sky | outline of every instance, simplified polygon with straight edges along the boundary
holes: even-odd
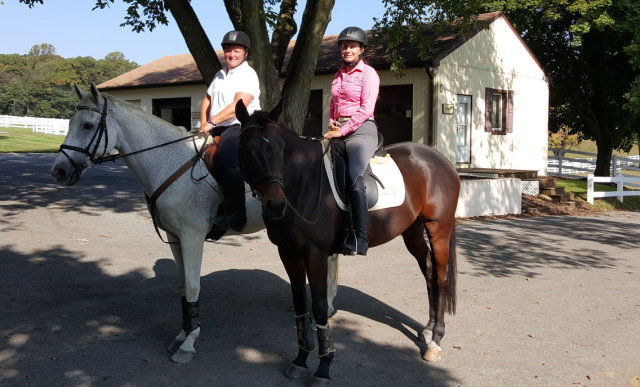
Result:
[[[131,26],[119,27],[124,21],[127,5],[118,0],[109,8],[92,10],[95,0],[44,0],[44,4],[36,4],[32,9],[17,0],[0,0],[0,54],[27,54],[32,46],[45,43],[53,45],[57,54],[65,58],[84,56],[90,56],[97,60],[102,59],[109,53],[117,51],[122,52],[127,59],[142,65],[164,56],[189,53],[183,38],[173,18],[169,15],[169,26],[158,25],[154,31],[138,33],[131,31]],[[325,35],[339,34],[344,27],[353,26],[369,29],[373,26],[373,17],[381,18],[385,12],[381,1],[365,1],[337,0]],[[221,39],[226,32],[233,29],[222,0],[192,0],[191,4],[215,49],[219,49]],[[295,20],[300,24],[305,2],[300,0]]]

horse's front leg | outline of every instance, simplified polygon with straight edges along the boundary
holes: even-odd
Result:
[[[311,318],[307,308],[306,277],[306,273],[305,268],[301,260],[286,257],[281,250],[280,254],[283,264],[290,280],[294,306],[296,317],[296,324],[298,351],[297,355],[290,366],[285,371],[285,375],[291,379],[298,379],[306,377],[311,374],[307,364],[308,354],[315,349],[315,341]]]
[[[182,319],[182,327],[181,331],[168,348],[168,351],[172,353],[171,360],[177,363],[189,363],[193,358],[196,351],[194,345],[200,333],[199,312],[199,307],[198,300],[200,289],[200,278],[203,247],[204,242],[192,237],[183,237],[182,241],[171,233],[167,233],[168,239],[172,244],[170,245],[176,262],[180,279]]]
[[[312,256],[306,261],[307,271],[312,300],[313,315],[316,322],[318,345],[318,352],[320,360],[319,366],[314,374],[315,379],[314,386],[323,386],[328,384],[330,380],[330,366],[333,359],[335,350],[331,336],[331,332],[328,320],[327,284],[328,272],[328,261],[325,254],[317,254]]]

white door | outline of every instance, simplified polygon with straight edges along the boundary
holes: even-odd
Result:
[[[470,130],[471,126],[471,96],[465,95],[457,95],[457,125],[456,148],[456,162],[463,163],[470,163],[470,138],[471,134]]]

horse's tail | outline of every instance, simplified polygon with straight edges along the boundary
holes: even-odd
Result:
[[[455,314],[456,310],[457,296],[456,288],[457,276],[457,266],[456,243],[456,230],[454,226],[449,239],[449,258],[447,266],[447,280],[446,303],[446,310],[451,314]]]

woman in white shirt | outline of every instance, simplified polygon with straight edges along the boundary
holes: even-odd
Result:
[[[217,72],[201,104],[201,123],[200,132],[208,132],[215,136],[221,135],[220,143],[214,166],[217,181],[221,184],[224,190],[224,213],[220,216],[214,216],[213,221],[215,226],[206,239],[219,239],[228,228],[238,231],[242,230],[246,223],[244,181],[239,172],[239,146],[240,124],[235,115],[235,105],[241,99],[250,113],[260,109],[259,99],[260,93],[259,80],[255,70],[246,63],[251,44],[250,39],[247,34],[242,31],[229,31],[224,37],[222,41],[225,63],[224,68]]]

